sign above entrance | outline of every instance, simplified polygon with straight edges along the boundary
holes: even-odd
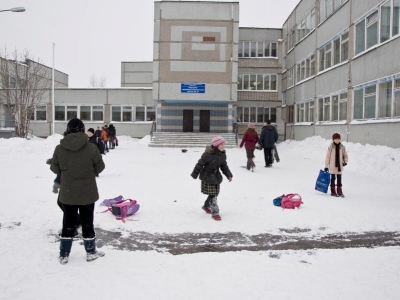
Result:
[[[181,93],[205,93],[205,84],[197,83],[181,83]]]

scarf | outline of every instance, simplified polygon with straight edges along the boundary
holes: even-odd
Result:
[[[339,172],[341,171],[340,160],[340,154],[339,156],[340,148],[340,141],[338,144],[334,143],[333,144],[335,147],[335,167],[337,167]]]

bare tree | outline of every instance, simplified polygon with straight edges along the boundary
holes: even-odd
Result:
[[[51,84],[51,69],[40,63],[40,61],[35,62],[30,55],[29,50],[24,50],[21,54],[16,50],[9,54],[5,48],[4,52],[0,51],[0,81],[1,85],[0,94],[0,102],[10,115],[14,125],[15,135],[19,137],[26,137],[29,131],[30,121],[35,108],[42,100],[44,94],[50,90]]]
[[[105,76],[100,76],[102,77],[98,78],[93,74],[92,74],[89,80],[89,87],[98,87],[102,88],[106,87],[106,80]]]

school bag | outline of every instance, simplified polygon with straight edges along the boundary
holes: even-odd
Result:
[[[325,193],[327,193],[329,187],[330,181],[330,173],[323,170],[320,170],[319,174],[317,178],[315,186],[315,190]]]
[[[134,214],[139,210],[140,206],[137,202],[136,200],[128,199],[123,199],[122,195],[117,197],[114,198],[105,200],[99,205],[103,206],[107,206],[108,208],[104,211],[102,213],[108,212],[109,211],[115,216],[117,220],[120,220],[125,223],[125,218]]]
[[[278,197],[274,199],[273,200],[273,205],[276,206],[281,207],[281,203],[284,196],[285,196],[283,193],[283,195]]]
[[[281,207],[284,209],[291,209],[300,208],[300,205],[303,204],[302,199],[300,195],[296,193],[292,193],[294,194],[288,194],[283,196],[281,203]]]

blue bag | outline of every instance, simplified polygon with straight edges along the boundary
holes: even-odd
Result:
[[[330,173],[322,170],[320,170],[319,175],[316,182],[315,186],[315,190],[325,193],[327,193],[329,187],[330,181]]]

